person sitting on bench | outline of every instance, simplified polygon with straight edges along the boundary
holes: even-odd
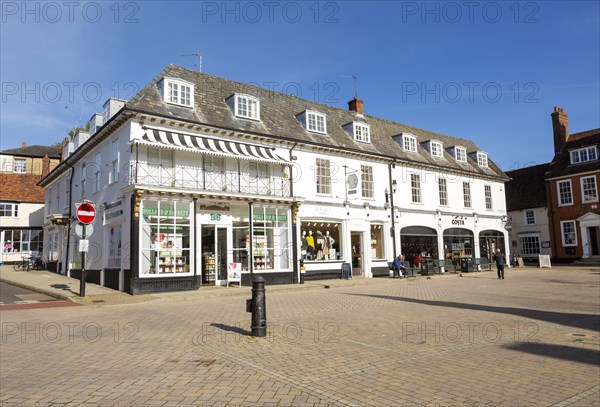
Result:
[[[394,278],[396,277],[396,273],[398,273],[399,278],[402,278],[404,274],[403,274],[406,268],[404,262],[404,257],[401,253],[394,260],[393,264],[394,274]]]

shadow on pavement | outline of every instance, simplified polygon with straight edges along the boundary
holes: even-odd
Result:
[[[52,288],[61,289],[70,292],[74,294],[79,294],[79,292],[76,292],[71,289],[69,285],[65,284],[52,284],[51,286]]]
[[[212,323],[211,326],[215,327],[222,330],[236,333],[242,335],[248,336],[252,336],[252,332],[244,329],[238,326],[234,326],[218,323]]]
[[[558,312],[508,307],[503,307],[443,301],[438,301],[417,299],[382,295],[345,293],[351,295],[372,297],[433,306],[457,308],[460,309],[469,309],[473,310],[515,315],[523,317],[562,325],[577,328],[598,331],[600,328],[600,319],[598,315],[588,314],[562,313]]]
[[[583,363],[589,364],[597,366],[600,365],[600,352],[590,349],[585,349],[568,346],[540,343],[523,342],[521,343],[515,343],[504,346],[505,349],[513,350],[536,355],[549,357]]]

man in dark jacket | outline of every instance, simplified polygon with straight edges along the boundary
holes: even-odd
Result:
[[[496,254],[493,257],[496,263],[498,276],[498,279],[504,279],[504,269],[506,262],[505,256],[498,247]]]

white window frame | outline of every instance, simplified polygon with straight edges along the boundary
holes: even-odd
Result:
[[[404,135],[402,136],[403,142],[403,149],[404,151],[413,152],[417,152],[417,144],[416,137],[412,135]]]
[[[443,158],[443,145],[441,142],[433,141],[431,142],[430,143],[430,152],[431,156],[441,158]]]
[[[260,121],[260,100],[256,97],[250,95],[244,94],[235,94],[234,101],[234,113],[236,117],[239,117],[252,120]],[[251,106],[254,105],[254,108]]]
[[[581,187],[582,201],[583,203],[587,203],[598,202],[598,186],[595,174],[591,176],[581,177],[580,179]],[[593,188],[593,195],[595,195],[590,198],[586,197],[591,195],[592,194],[586,195],[585,185],[584,184],[584,180],[592,180]]]
[[[317,158],[315,162],[315,175],[316,191],[318,195],[331,195],[331,167],[330,160]]]
[[[21,174],[25,174],[26,172],[26,168],[27,160],[22,158],[14,158],[13,163],[13,172],[16,173]]]
[[[80,184],[81,197],[83,198],[85,197],[86,189],[86,164],[84,161],[81,166],[81,177]]]
[[[109,183],[110,184],[114,183],[119,181],[119,161],[120,155],[119,146],[118,142],[119,142],[118,138],[113,140],[111,144],[111,160],[110,164]]]
[[[567,206],[572,205],[574,204],[573,195],[573,191],[572,186],[571,179],[567,179],[569,180],[565,180],[557,181],[556,185],[557,189],[557,192],[558,206]],[[568,193],[570,197],[570,201],[563,201],[563,197],[561,193],[561,184],[568,184]]]
[[[534,225],[536,224],[535,211],[533,210],[526,210],[524,214],[525,218],[525,224],[528,225]]]
[[[477,152],[477,162],[480,167],[488,167],[488,157],[486,153],[481,152]]]
[[[374,198],[374,191],[373,170],[372,166],[361,165],[361,182],[362,198]]]
[[[447,182],[445,178],[439,178],[438,181],[439,201],[439,205],[442,206],[448,206],[448,197]]]
[[[327,134],[327,128],[326,117],[324,114],[314,111],[306,111],[305,113],[306,129],[311,132],[322,134]]]
[[[568,220],[566,221],[562,221],[560,222],[561,228],[561,238],[563,247],[572,247],[577,246],[577,241],[576,224],[575,220]],[[572,231],[565,232],[565,226],[568,224],[572,225]],[[572,234],[573,238],[569,238],[567,243],[566,235],[567,233]]]
[[[465,148],[463,147],[455,147],[455,158],[457,162],[467,163],[467,153]]]
[[[194,107],[194,85],[188,82],[171,78],[163,78],[163,100],[167,103],[192,108]]]
[[[492,193],[491,185],[487,184],[484,187],[485,202],[486,210],[493,210],[493,206]]]
[[[421,184],[420,174],[411,174],[411,202],[414,203],[422,203]]]
[[[355,122],[353,124],[353,136],[354,140],[361,142],[368,143],[370,143],[370,127],[368,124]]]
[[[8,208],[10,207],[10,214],[6,215],[7,214],[0,215],[0,217],[4,217],[7,218],[9,217],[14,218],[18,218],[19,203],[14,203],[0,202],[0,205],[4,206],[3,212],[6,213]]]
[[[111,224],[105,225],[106,245],[106,256],[104,261],[105,267],[109,268],[120,269],[122,265],[123,254],[122,250],[123,244],[123,221]],[[115,235],[111,235],[111,229],[114,234]],[[119,239],[115,239],[117,236]]]
[[[598,160],[598,152],[596,146],[590,146],[570,151],[570,158],[571,164],[578,164]],[[585,159],[581,158],[585,155]]]
[[[540,233],[529,233],[525,234],[518,234],[518,243],[520,248],[523,255],[529,256],[533,256],[541,254],[541,250]],[[531,239],[534,241],[528,241],[527,247],[524,243],[526,239]],[[532,248],[534,250],[528,250]]]
[[[95,157],[94,179],[94,192],[99,192],[100,188],[101,172],[101,153],[97,153]]]
[[[472,200],[470,184],[469,182],[463,182],[463,202],[464,208],[472,208]]]

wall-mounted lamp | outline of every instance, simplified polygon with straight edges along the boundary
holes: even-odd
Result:
[[[394,193],[394,195],[397,191],[397,182],[396,180],[392,180],[392,193]]]

